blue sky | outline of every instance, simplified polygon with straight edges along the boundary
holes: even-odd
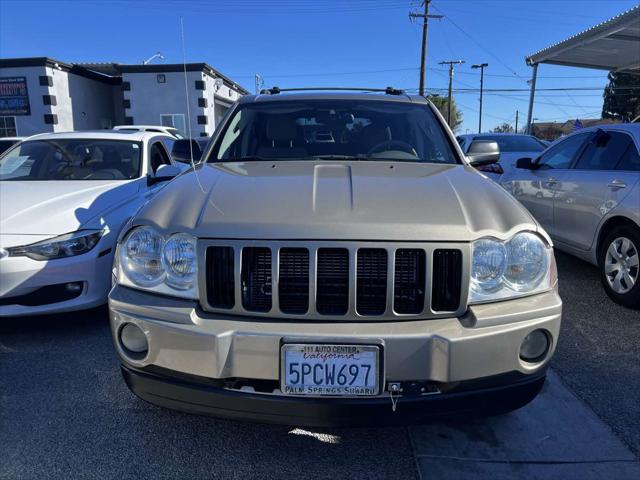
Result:
[[[421,0],[163,0],[0,0],[0,57],[49,56],[66,62],[103,62],[140,63],[158,50],[164,54],[166,63],[181,63],[183,57],[180,36],[180,17],[184,18],[187,61],[204,61],[253,91],[255,73],[262,74],[266,86],[344,86],[417,88],[420,54],[421,24],[409,21],[408,12],[421,10]],[[479,88],[479,74],[470,64],[488,62],[484,88],[527,88],[526,81],[532,73],[523,60],[526,56],[633,7],[638,0],[433,0],[430,13],[445,14],[445,19],[429,21],[427,89],[439,89],[447,87],[447,70],[437,62],[461,59],[468,62],[455,68],[454,88]],[[566,92],[550,92],[537,97],[534,116],[541,121],[599,117],[602,104],[602,90]],[[484,95],[483,131],[505,122],[514,123],[516,110],[520,110],[520,126],[525,121],[528,95],[525,91]],[[539,67],[538,87],[605,87],[607,72],[547,65]],[[456,98],[465,116],[460,132],[478,130],[478,93],[457,93]]]

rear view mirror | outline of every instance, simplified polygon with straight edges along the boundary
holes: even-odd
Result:
[[[517,160],[516,164],[516,168],[521,169],[533,170],[535,167],[533,162],[531,158],[525,157],[526,158],[521,158]]]
[[[181,169],[175,165],[171,165],[163,164],[158,167],[154,175],[148,177],[147,182],[148,185],[152,185],[160,182],[167,181],[172,179],[181,173]]]
[[[468,159],[471,165],[475,167],[497,163],[500,158],[500,150],[497,142],[489,140],[476,139],[472,142],[467,152]]]
[[[174,142],[172,149],[171,156],[174,161],[191,164],[191,156],[193,153],[193,162],[196,163],[200,161],[202,154],[200,146],[195,139],[179,139]]]

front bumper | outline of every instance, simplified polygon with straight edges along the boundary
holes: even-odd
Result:
[[[111,284],[111,271],[113,260],[113,252],[111,248],[99,244],[96,248],[84,254],[73,257],[44,261],[38,261],[25,257],[8,257],[0,259],[0,317],[5,317],[57,313],[94,307],[105,303]],[[83,284],[79,295],[61,301],[57,298],[42,293],[46,287],[62,285],[70,282]],[[29,301],[24,304],[25,298]]]
[[[473,400],[463,408],[457,408],[450,386],[483,379],[509,378],[500,384],[488,387],[478,384],[478,394],[483,392],[494,398],[531,400],[540,388],[545,368],[554,351],[560,327],[562,303],[556,291],[492,304],[471,306],[463,317],[412,321],[348,322],[288,321],[203,313],[194,302],[150,294],[117,285],[109,295],[111,326],[115,344],[129,385],[135,393],[151,402],[188,411],[279,422],[278,405],[285,406],[283,411],[291,411],[291,404],[310,408],[310,414],[301,413],[298,419],[306,424],[327,424],[327,419],[343,414],[328,407],[339,405],[391,405],[389,392],[382,392],[380,396],[366,399],[306,398],[282,396],[277,388],[280,375],[280,345],[298,342],[370,344],[380,345],[382,353],[382,376],[385,386],[390,382],[432,382],[446,387],[448,394],[419,395],[411,403],[417,405],[422,401],[451,403],[452,411],[466,410],[479,400]],[[534,364],[524,362],[518,357],[522,340],[534,329],[545,329],[553,341],[548,353],[541,362]],[[118,344],[119,329],[128,322],[138,325],[147,334],[150,352],[143,358],[133,358]],[[249,388],[235,389],[232,384],[238,381],[277,385],[270,393],[260,393]],[[520,393],[508,393],[515,384],[521,385]],[[398,410],[409,401],[409,395],[400,399]],[[317,423],[313,421],[313,412],[318,413]],[[203,391],[202,379],[209,381]],[[476,398],[466,390],[466,398]],[[273,415],[268,412],[272,407],[277,409]],[[224,405],[238,405],[237,410]]]
[[[277,395],[249,394],[212,385],[204,379],[198,380],[186,380],[170,372],[154,373],[122,366],[122,374],[129,388],[140,398],[156,405],[189,413],[214,416],[228,419],[311,427],[393,425],[413,424],[445,418],[468,416],[480,414],[487,415],[504,413],[521,407],[532,401],[545,383],[545,369],[529,376],[514,372],[476,381],[461,382],[445,393],[424,395],[419,394],[403,395],[398,399],[394,410],[390,394],[372,398],[300,398]]]

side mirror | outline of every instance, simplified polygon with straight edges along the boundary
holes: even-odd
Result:
[[[174,142],[172,149],[171,156],[174,161],[182,163],[191,163],[191,156],[193,153],[193,162],[196,163],[200,161],[202,154],[201,147],[195,139],[179,139]]]
[[[152,185],[161,182],[170,180],[174,178],[181,173],[181,169],[175,165],[171,165],[163,164],[158,167],[154,175],[148,177],[147,185]]]
[[[500,150],[497,142],[488,140],[477,139],[472,142],[467,152],[467,157],[471,165],[475,167],[497,163],[500,159]]]
[[[521,169],[533,170],[535,169],[535,165],[530,157],[525,157],[525,158],[521,158],[516,161],[516,168]]]

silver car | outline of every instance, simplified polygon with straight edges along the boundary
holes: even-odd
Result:
[[[131,220],[118,242],[113,287],[109,297],[111,329],[126,383],[137,396],[158,405],[196,413],[298,425],[369,424],[412,422],[447,415],[506,412],[525,405],[538,394],[558,340],[562,303],[558,295],[555,263],[549,237],[520,203],[471,167],[437,109],[428,100],[391,89],[378,93],[286,93],[274,89],[268,94],[244,97],[234,105],[204,153],[204,162],[173,180]],[[475,162],[491,162],[493,152],[470,158]]]
[[[640,153],[640,124],[622,124],[588,128],[578,131],[555,143],[537,159],[525,158],[518,161],[517,169],[503,176],[501,184],[525,205],[551,236],[557,248],[599,266],[604,288],[614,301],[632,308],[640,308]]]
[[[497,142],[500,155],[500,160],[496,163],[479,166],[478,169],[493,180],[499,182],[503,174],[510,172],[515,168],[515,163],[519,158],[528,157],[536,157],[548,146],[534,136],[529,135],[509,133],[483,133],[481,134],[465,134],[457,136],[456,138],[465,154],[473,153],[478,145],[482,146],[484,142]]]

